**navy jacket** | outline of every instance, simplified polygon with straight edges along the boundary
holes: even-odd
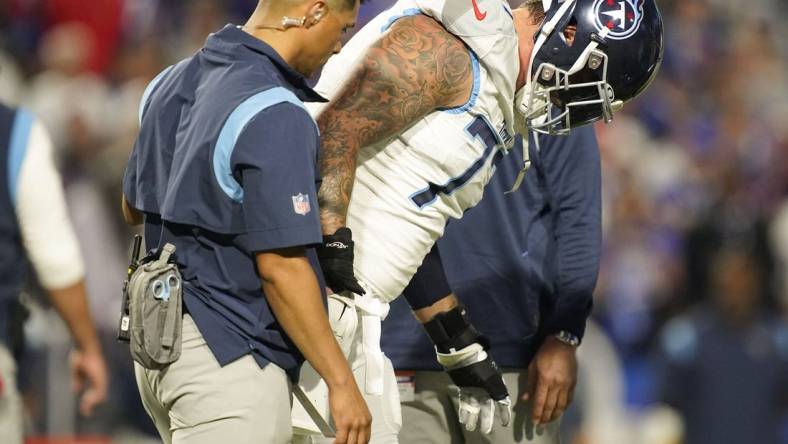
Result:
[[[469,317],[476,327],[491,340],[493,357],[503,367],[525,368],[547,334],[566,329],[581,338],[592,306],[592,296],[598,272],[601,243],[601,181],[599,149],[592,126],[576,130],[568,137],[540,136],[541,151],[532,140],[529,147],[532,165],[521,188],[513,194],[504,194],[512,185],[522,162],[520,143],[501,161],[481,203],[467,212],[463,219],[450,223],[438,246],[449,284],[468,309]],[[395,368],[421,370],[438,369],[431,343],[412,315],[403,297],[392,303],[391,312],[383,324],[383,350],[393,361]]]
[[[184,279],[184,304],[220,365],[224,365],[250,352],[261,367],[272,362],[294,375],[303,358],[276,320],[262,292],[255,257],[257,252],[304,245],[318,279],[322,279],[313,246],[322,241],[317,205],[319,133],[316,124],[304,107],[303,101],[324,101],[270,46],[230,24],[210,37],[198,53],[166,70],[148,86],[140,107],[141,128],[124,177],[124,193],[132,206],[145,212],[146,243],[154,248],[168,242],[175,245],[178,264]]]
[[[33,115],[26,111],[13,109],[0,105],[0,341],[6,342],[9,338],[9,313],[12,305],[19,296],[27,275],[27,261],[16,213],[16,192],[19,173],[27,149],[28,139],[33,121]]]

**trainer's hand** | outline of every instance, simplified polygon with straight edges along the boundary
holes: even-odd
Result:
[[[106,399],[107,392],[108,378],[107,371],[104,359],[100,351],[96,349],[97,350],[83,351],[76,350],[71,353],[70,359],[70,363],[72,378],[72,389],[77,393],[84,391],[81,397],[79,410],[82,415],[87,416],[92,415],[94,408]]]
[[[521,398],[525,401],[533,400],[532,418],[535,425],[540,425],[556,420],[565,412],[572,400],[577,378],[577,370],[576,347],[563,343],[551,335],[545,341],[537,353],[528,370],[528,388]]]
[[[372,418],[365,401],[354,381],[349,384],[336,387],[329,386],[329,401],[331,413],[336,427],[336,436],[334,444],[367,444],[371,436],[371,424]]]
[[[358,282],[354,274],[354,243],[352,239],[352,233],[350,229],[346,227],[341,227],[333,235],[323,235],[323,244],[317,247],[317,253],[320,265],[328,287],[335,293],[340,293],[347,290],[360,295],[364,295],[365,291]]]

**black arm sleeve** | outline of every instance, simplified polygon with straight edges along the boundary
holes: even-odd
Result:
[[[425,308],[430,306],[439,300],[444,298],[452,292],[445,274],[438,249],[437,242],[425,258],[422,264],[403,292],[403,295],[413,310]]]

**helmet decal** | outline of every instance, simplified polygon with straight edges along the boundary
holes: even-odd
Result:
[[[606,28],[607,32],[606,38],[617,40],[623,40],[632,36],[639,29],[643,16],[643,6],[644,0],[596,0],[593,9],[595,19],[594,22],[598,30],[601,31]]]

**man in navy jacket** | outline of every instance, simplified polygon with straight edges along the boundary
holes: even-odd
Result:
[[[292,385],[305,358],[326,381],[338,444],[364,444],[369,441],[371,417],[347,361],[335,339],[325,309],[325,288],[315,249],[322,241],[317,204],[319,131],[303,102],[326,101],[307,84],[307,78],[333,53],[339,52],[341,35],[355,24],[359,0],[310,0],[261,2],[244,26],[228,25],[209,36],[200,52],[168,68],[149,85],[140,104],[140,131],[124,176],[124,215],[130,224],[144,219],[146,244],[160,249],[169,243],[177,248],[177,264],[183,278],[183,320],[180,358],[163,368],[147,368],[135,363],[135,374],[142,401],[165,443],[288,443],[292,442]]]
[[[405,292],[410,307],[402,301],[395,302],[383,326],[383,349],[399,372],[403,424],[400,440],[404,442],[423,442],[428,435],[435,443],[456,442],[521,442],[553,444],[558,442],[558,419],[571,401],[577,370],[575,351],[583,336],[598,272],[601,241],[601,180],[599,151],[593,128],[585,126],[566,137],[540,136],[540,144],[530,143],[531,168],[522,187],[513,194],[504,194],[511,186],[521,164],[520,150],[512,149],[512,155],[518,159],[503,159],[480,205],[468,212],[462,220],[452,222]],[[456,395],[447,376],[441,372],[428,345],[429,341],[409,312],[441,287],[436,282],[447,281],[450,288],[468,309],[467,313],[474,324],[490,341],[493,358],[505,371],[505,380],[511,393],[517,392],[514,428],[494,427],[491,435],[465,431],[456,420]]]

